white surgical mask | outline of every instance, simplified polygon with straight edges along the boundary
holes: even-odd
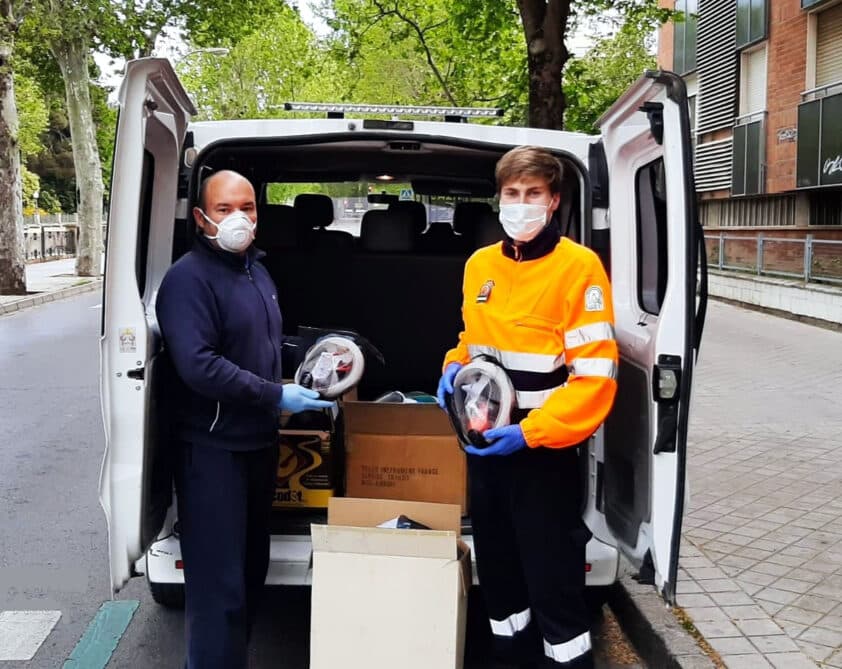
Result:
[[[254,237],[255,224],[251,220],[242,210],[236,210],[226,216],[218,223],[209,218],[204,212],[200,210],[205,220],[217,226],[217,234],[213,236],[205,234],[208,239],[216,240],[222,249],[233,253],[241,253],[249,247]]]
[[[499,205],[499,220],[508,236],[517,242],[528,242],[535,238],[547,223],[548,205],[540,204],[511,203]]]

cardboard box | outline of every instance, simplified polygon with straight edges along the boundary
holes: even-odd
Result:
[[[335,482],[331,476],[332,467],[331,441],[329,432],[310,430],[280,430],[280,454],[273,507],[309,508],[326,508],[335,491]]]
[[[446,414],[436,404],[397,404],[362,402],[344,402],[346,465],[346,494],[350,497],[430,502],[460,505],[463,514],[467,512],[467,468],[465,456],[459,445]]]
[[[328,525],[312,525],[313,561],[310,656],[310,669],[334,669],[341,667],[376,669],[462,669],[463,663],[468,589],[471,583],[470,548],[459,540],[461,513],[459,506],[369,499],[335,498],[329,502]],[[433,529],[429,530],[385,529],[375,526],[402,514]]]

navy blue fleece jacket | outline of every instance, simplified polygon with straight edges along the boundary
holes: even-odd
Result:
[[[157,295],[156,312],[165,350],[173,364],[181,388],[173,388],[168,394],[174,416],[177,437],[187,441],[230,450],[255,450],[275,443],[277,436],[278,406],[282,395],[281,374],[282,319],[275,286],[265,267],[258,261],[264,254],[251,245],[244,257],[217,249],[198,235],[193,249],[178,260],[166,273]]]

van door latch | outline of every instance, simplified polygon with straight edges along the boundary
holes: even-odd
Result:
[[[654,454],[675,452],[678,422],[678,405],[680,398],[681,376],[682,368],[680,356],[661,354],[658,358],[658,363],[655,367],[653,375],[653,393],[657,406],[657,434],[653,450]]]
[[[135,380],[144,380],[145,376],[145,367],[141,367],[133,369],[127,371],[126,374],[127,377]]]

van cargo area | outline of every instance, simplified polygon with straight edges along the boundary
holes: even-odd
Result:
[[[318,448],[321,476],[308,471],[310,486],[288,478],[292,469],[313,467],[314,448],[290,447],[291,436],[285,434],[272,530],[286,534],[308,534],[310,522],[325,522],[326,495],[377,497],[460,504],[465,513],[464,530],[468,532],[466,463],[444,413],[433,405],[372,403],[391,391],[435,395],[445,352],[456,344],[461,326],[462,276],[466,260],[475,249],[503,238],[491,201],[495,193],[494,166],[508,147],[429,141],[413,136],[412,141],[361,133],[360,138],[288,143],[219,143],[202,152],[201,162],[182,175],[191,204],[198,199],[198,176],[224,169],[234,169],[252,180],[258,195],[258,225],[255,244],[268,255],[262,260],[277,285],[285,335],[298,335],[301,328],[350,330],[359,333],[383,354],[385,365],[370,357],[360,384],[336,421],[325,415],[293,416],[282,432],[328,432]],[[565,194],[559,219],[568,235],[579,239],[583,208],[579,195],[584,177],[575,160],[560,153],[565,166]],[[194,224],[190,216],[176,224],[174,259],[191,247]],[[295,373],[288,362],[285,377]]]

